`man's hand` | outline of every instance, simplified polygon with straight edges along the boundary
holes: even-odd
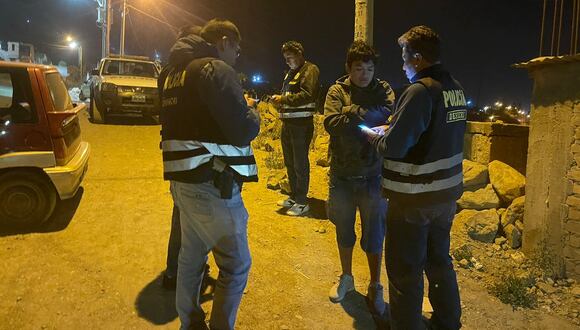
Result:
[[[275,105],[279,105],[281,102],[282,96],[280,95],[272,95],[271,100]]]
[[[249,108],[250,107],[254,108],[258,105],[257,104],[256,100],[250,97],[249,94],[244,94],[244,97]]]
[[[386,131],[389,127],[388,125],[384,125],[380,126],[377,126],[370,129],[375,132],[377,134],[381,136],[383,136],[384,135]]]

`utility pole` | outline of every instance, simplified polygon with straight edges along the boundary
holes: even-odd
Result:
[[[355,17],[354,36],[354,40],[362,40],[371,45],[373,44],[373,29],[374,7],[374,0],[355,0]]]
[[[120,55],[123,56],[125,55],[125,39],[126,25],[127,5],[127,0],[123,0],[122,17],[122,26],[121,30],[120,47]]]
[[[98,3],[97,12],[97,22],[101,28],[102,34],[102,42],[101,47],[102,53],[102,57],[108,56],[110,48],[110,33],[112,17],[111,16],[111,0],[94,0]]]

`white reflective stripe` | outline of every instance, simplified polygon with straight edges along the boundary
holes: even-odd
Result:
[[[230,167],[240,174],[240,175],[248,177],[257,175],[257,165],[253,164],[255,165],[231,165]]]
[[[165,151],[186,151],[198,149],[204,146],[197,141],[185,140],[164,140],[166,141],[162,141],[162,150]]]
[[[202,155],[179,160],[165,161],[163,163],[164,168],[164,172],[173,172],[186,171],[194,169],[204,164],[209,162],[214,155],[208,154],[204,154],[206,155]]]
[[[4,168],[21,167],[29,167],[46,168],[56,166],[56,161],[55,157],[54,152],[34,151],[28,152],[13,152],[1,155],[0,156],[0,169]]]
[[[285,109],[301,109],[310,108],[314,108],[316,107],[316,103],[312,102],[304,105],[298,106],[282,105],[282,108]]]
[[[313,116],[313,112],[310,112],[306,111],[304,112],[286,112],[288,113],[281,112],[279,116],[279,118],[285,119],[292,118],[300,118],[311,117]]]
[[[462,163],[463,159],[463,152],[449,158],[437,160],[437,161],[425,164],[419,165],[395,161],[389,160],[384,160],[384,168],[388,170],[400,173],[404,175],[420,175],[424,174],[433,173],[440,170],[449,169],[458,165]]]
[[[232,157],[241,156],[253,156],[253,151],[251,146],[243,147],[238,147],[230,145],[224,145],[212,143],[202,142],[198,142],[204,147],[212,154],[218,156]]]
[[[162,142],[162,147],[163,151],[183,151],[194,150],[204,148],[208,150],[209,154],[200,155],[184,159],[169,161],[164,161],[164,171],[168,172],[185,171],[194,169],[210,161],[213,156],[232,157],[247,157],[255,155],[251,146],[241,147],[189,140],[190,141],[178,140],[167,140]],[[257,175],[257,167],[254,163],[247,165],[231,165],[229,166],[242,176],[252,176]]]
[[[383,179],[383,188],[396,192],[410,194],[414,194],[439,191],[451,188],[457,186],[463,182],[463,173],[458,174],[449,178],[441,180],[437,180],[430,183],[425,184],[405,183],[394,181],[386,179]]]

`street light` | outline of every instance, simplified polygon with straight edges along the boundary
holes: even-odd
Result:
[[[70,43],[68,45],[70,49],[77,49],[78,51],[78,60],[80,72],[80,77],[82,81],[84,79],[83,72],[83,55],[82,46],[77,42],[72,39],[72,37],[68,36],[66,40]]]

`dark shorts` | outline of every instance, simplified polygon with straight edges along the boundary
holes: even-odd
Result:
[[[357,207],[360,213],[362,230],[361,247],[367,253],[377,254],[382,252],[386,226],[385,219],[387,206],[387,202],[381,195],[381,176],[365,177],[339,177],[331,175],[329,187],[329,219],[336,225],[337,242],[340,247],[349,248],[354,247],[356,240],[355,225]]]

